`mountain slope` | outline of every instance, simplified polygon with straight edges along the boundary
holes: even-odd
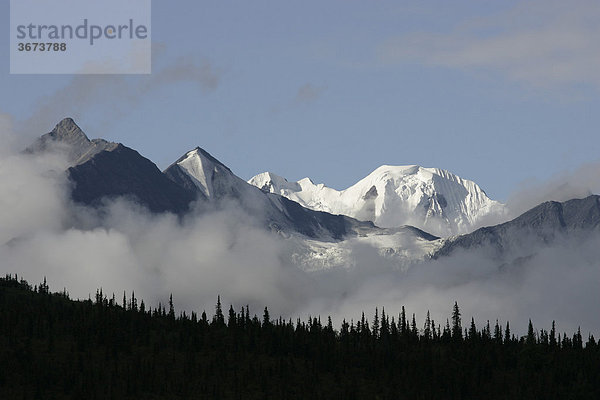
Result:
[[[189,210],[189,204],[196,199],[196,193],[178,185],[164,175],[152,162],[133,150],[121,144],[108,142],[101,139],[89,140],[71,118],[65,118],[52,131],[40,137],[33,145],[26,149],[27,154],[43,151],[56,151],[65,155],[70,166],[66,172],[74,185],[71,194],[72,200],[86,205],[97,206],[103,199],[124,196],[132,200],[154,212],[170,212],[181,214]]]
[[[183,187],[194,190],[200,195],[205,197],[207,201],[218,206],[234,201],[250,214],[264,220],[272,230],[289,233],[296,232],[309,237],[315,238],[339,240],[348,235],[355,235],[378,229],[371,222],[361,222],[349,217],[311,210],[304,207],[295,202],[276,194],[265,193],[236,176],[231,170],[203,149],[197,147],[187,153],[165,170],[164,174],[174,182]]]
[[[473,232],[446,240],[443,246],[434,254],[434,258],[451,255],[459,249],[468,250],[483,248],[490,249],[494,257],[501,258],[507,256],[514,258],[530,255],[533,246],[548,245],[561,238],[568,238],[574,240],[582,239],[594,232],[600,232],[600,196],[594,195],[581,199],[574,199],[562,203],[551,201],[543,203],[526,212],[520,216],[508,222],[494,226],[481,228]]]
[[[321,184],[316,185],[308,177],[293,183],[270,172],[259,174],[248,181],[265,192],[280,194],[311,209],[346,215],[362,220],[369,220],[382,227],[392,227],[404,225],[412,225],[441,236],[467,232],[483,217],[492,213],[503,213],[503,205],[490,199],[478,185],[471,181],[463,179],[447,171],[435,168],[425,168],[415,165],[409,166],[381,166],[366,177],[347,189],[338,191]]]
[[[88,205],[97,205],[102,199],[124,196],[146,207],[153,212],[170,212],[181,214],[189,210],[189,204],[196,199],[196,195],[192,192],[175,184],[160,172],[156,165],[133,150],[119,143],[114,149],[97,153],[87,161],[68,169],[69,178],[75,183],[72,193],[73,200]]]

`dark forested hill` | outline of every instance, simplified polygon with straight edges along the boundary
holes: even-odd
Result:
[[[536,331],[530,323],[527,337],[517,338],[510,334],[510,327],[488,326],[477,330],[474,320],[463,330],[458,304],[454,306],[450,320],[443,329],[429,318],[421,330],[403,309],[396,317],[376,311],[373,320],[344,321],[339,331],[317,317],[304,322],[271,319],[266,308],[261,317],[251,316],[247,308],[223,310],[219,299],[213,316],[176,314],[171,302],[152,310],[132,295],[117,301],[98,292],[94,300],[72,301],[66,293],[51,294],[45,283],[33,287],[12,277],[0,278],[0,399],[415,399],[600,399],[600,349],[593,337],[583,340],[579,331],[571,336],[556,334],[555,329]]]

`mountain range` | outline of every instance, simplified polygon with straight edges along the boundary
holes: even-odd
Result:
[[[439,236],[446,236],[470,232],[483,217],[504,214],[504,205],[489,198],[477,184],[444,170],[436,168],[424,168],[418,165],[400,166],[383,165],[355,184],[344,190],[338,191],[322,184],[314,184],[308,177],[293,183],[268,171],[255,176],[248,181],[266,192],[280,194],[310,209],[351,216],[360,220],[371,221],[382,227],[395,227],[403,225],[412,225]]]
[[[401,268],[416,261],[449,256],[459,249],[468,249],[490,246],[498,257],[524,247],[525,242],[547,244],[566,235],[583,235],[600,229],[600,203],[598,195],[563,203],[551,202],[543,203],[513,220],[494,226],[473,230],[485,217],[506,215],[506,207],[500,202],[490,199],[477,184],[442,169],[417,166],[381,166],[349,188],[339,191],[320,184],[315,184],[308,178],[293,182],[269,172],[256,175],[247,182],[237,176],[226,166],[202,148],[197,147],[189,151],[163,171],[136,151],[121,144],[98,139],[90,140],[71,118],[65,118],[50,132],[37,139],[25,152],[29,154],[51,151],[62,153],[68,163],[67,174],[72,183],[71,197],[74,202],[100,208],[107,199],[125,197],[155,213],[169,212],[180,216],[234,205],[253,217],[265,228],[288,240],[291,259],[304,270],[314,270],[351,266],[356,263],[355,249],[363,245],[376,249],[380,255]]]

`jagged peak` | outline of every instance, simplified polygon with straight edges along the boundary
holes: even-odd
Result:
[[[221,167],[232,173],[232,172],[228,167],[213,156],[209,153],[200,147],[195,147],[195,148],[187,152],[174,163],[176,164],[180,164],[184,162],[193,158],[199,158],[202,165],[204,165],[208,163],[216,165]]]
[[[96,139],[90,140],[72,118],[68,117],[61,120],[54,128],[51,132],[43,135],[39,138],[30,146],[23,151],[29,154],[48,151],[53,151],[65,155],[67,162],[71,165],[76,165],[85,162],[95,155],[103,151],[111,151],[118,147],[118,143],[109,142],[103,139]]]
[[[299,180],[298,183],[302,183],[309,184],[315,186],[317,186],[316,185],[311,178],[307,177],[306,177]]]
[[[275,181],[280,181],[287,182],[289,181],[285,178],[272,172],[266,171],[268,172],[263,172],[256,175],[249,180],[264,181],[268,181],[266,180]]]
[[[72,118],[68,117],[61,120],[49,134],[55,139],[64,140],[84,140],[88,142],[90,141],[87,136],[75,122]]]
[[[274,189],[281,190],[287,190],[298,191],[302,189],[298,182],[290,182],[285,178],[274,173],[270,172],[263,172],[253,177],[246,182],[251,185],[256,186],[264,192],[270,192]]]

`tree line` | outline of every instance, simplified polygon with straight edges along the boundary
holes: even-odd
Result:
[[[526,336],[517,337],[512,333],[510,324],[486,323],[479,329],[473,317],[464,327],[459,305],[454,302],[448,319],[442,323],[435,322],[428,312],[421,327],[417,325],[415,313],[409,316],[404,307],[394,315],[376,307],[371,319],[362,314],[358,320],[344,321],[335,329],[331,317],[310,316],[305,320],[272,318],[267,307],[257,316],[246,306],[236,310],[231,306],[224,308],[219,296],[213,313],[176,312],[171,295],[167,304],[149,307],[132,293],[117,300],[114,294],[109,298],[99,289],[92,300],[71,300],[66,290],[53,294],[45,281],[33,286],[16,276],[0,277],[0,398],[13,399],[213,399],[293,399],[304,398],[327,399],[407,399],[532,398],[583,399],[600,398],[600,346],[591,334],[584,341],[580,330],[571,334],[557,333],[555,323],[550,330],[536,330],[530,320]]]

